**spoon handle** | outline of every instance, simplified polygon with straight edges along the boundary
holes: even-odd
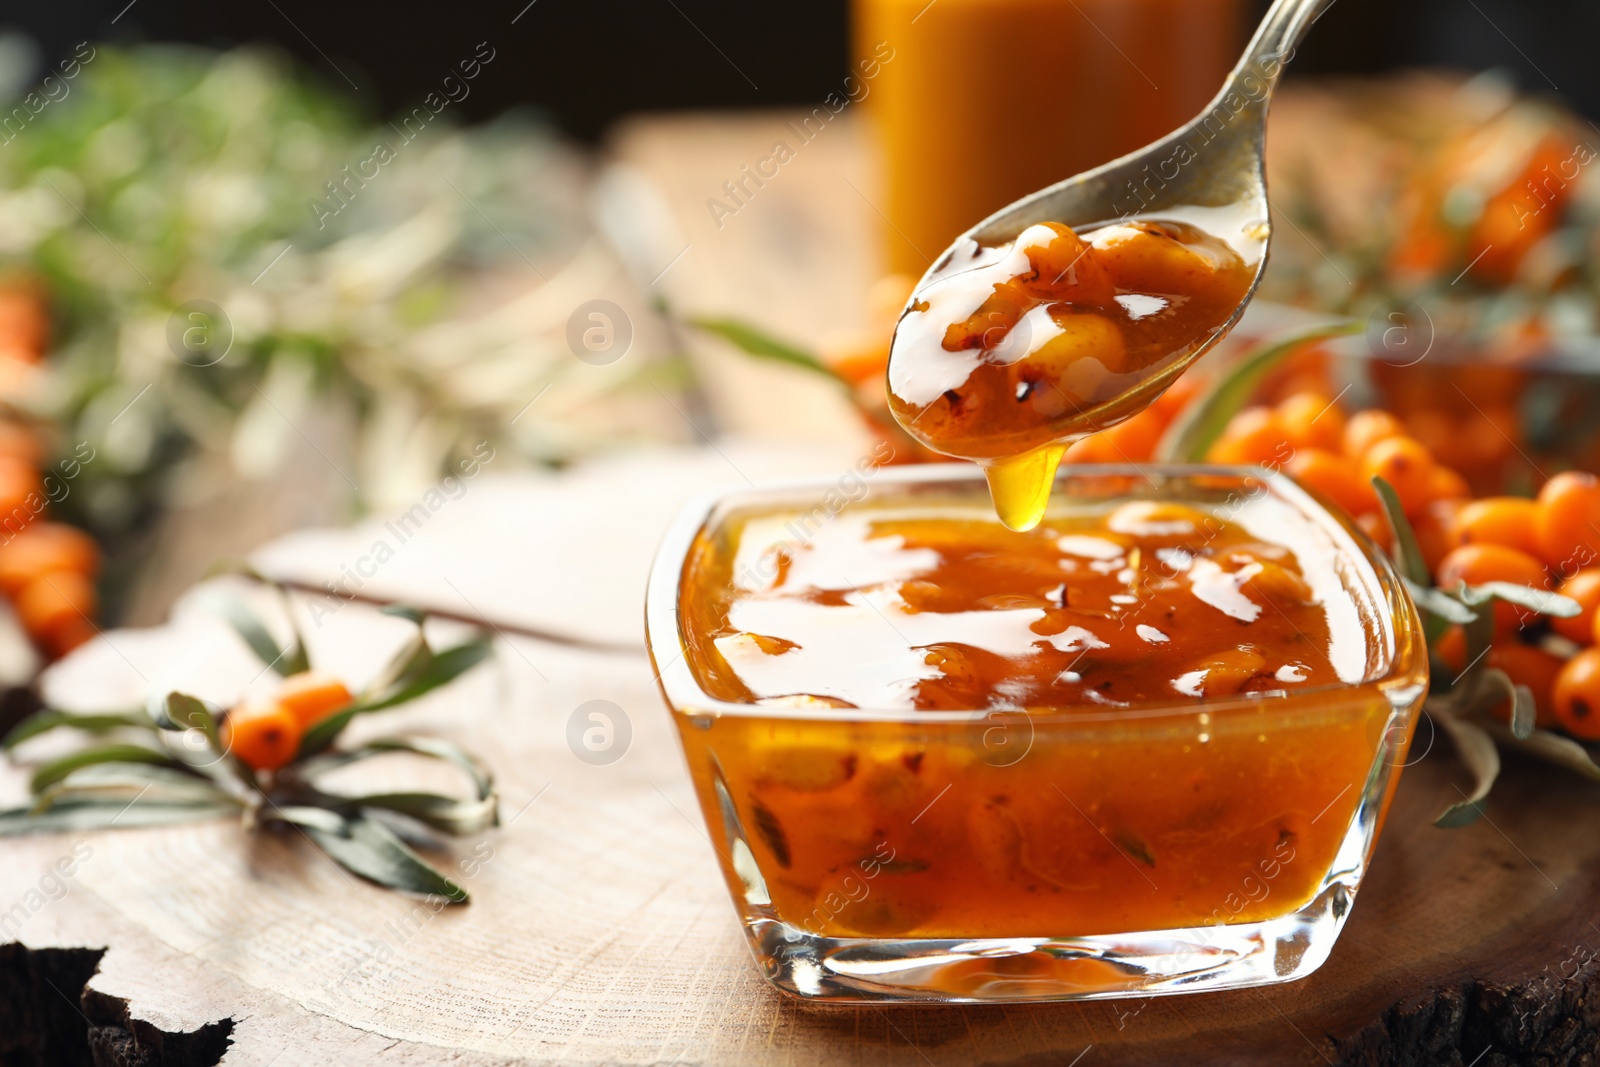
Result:
[[[1293,57],[1295,47],[1314,23],[1336,0],[1276,0],[1258,27],[1245,52],[1229,76],[1223,94],[1231,92],[1244,99],[1246,108],[1257,111],[1263,122],[1270,98],[1285,67]]]

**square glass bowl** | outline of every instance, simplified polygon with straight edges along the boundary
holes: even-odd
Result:
[[[650,576],[646,610],[649,648],[726,882],[761,971],[786,993],[821,1001],[1019,1002],[1144,996],[1268,984],[1304,977],[1325,961],[1353,903],[1399,774],[1428,681],[1425,643],[1416,611],[1384,555],[1348,521],[1282,475],[1245,467],[1063,467],[1049,517],[1102,512],[1127,501],[1179,502],[1227,518],[1256,513],[1332,561],[1321,595],[1364,635],[1345,655],[1342,683],[1112,710],[1102,707],[936,711],[733,703],[710,695],[690,663],[692,649],[709,644],[706,575],[731,577],[741,532],[749,520],[788,517],[788,535],[803,542],[843,512],[936,515],[990,505],[976,466],[883,468],[853,480],[731,491],[690,505],[669,531]]]

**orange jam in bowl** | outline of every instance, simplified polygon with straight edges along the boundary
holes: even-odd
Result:
[[[759,959],[772,981],[794,994],[831,999],[1029,1000],[1134,995],[1279,981],[1309,972],[1327,956],[1371,852],[1427,682],[1426,655],[1414,609],[1375,547],[1282,476],[1220,468],[1086,468],[1064,472],[1047,513],[1025,534],[997,522],[977,471],[949,467],[880,472],[869,497],[836,513],[813,506],[825,489],[740,493],[688,512],[659,557],[647,611],[652,652],[723,871]]]

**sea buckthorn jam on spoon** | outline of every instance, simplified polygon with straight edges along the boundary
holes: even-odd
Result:
[[[1072,441],[1115,425],[1144,409],[1239,319],[1265,265],[1269,226],[1264,173],[1265,121],[1271,94],[1292,47],[1330,0],[1277,0],[1218,97],[1190,124],[1143,150],[1040,191],[1003,209],[957,239],[921,280],[897,327],[887,376],[891,409],[906,431],[936,451],[977,461],[985,467],[997,512],[1007,527],[1027,531],[1042,519],[1061,456]]]

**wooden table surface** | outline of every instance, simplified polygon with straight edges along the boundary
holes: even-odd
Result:
[[[683,499],[709,486],[848,468],[859,445],[845,433],[815,436],[834,399],[781,369],[761,368],[712,401],[719,418],[733,423],[740,389],[772,390],[813,412],[787,428],[753,419],[741,428],[792,443],[734,441],[606,461],[559,475],[486,474],[439,511],[360,590],[495,620],[508,635],[487,667],[362,731],[437,733],[486,755],[502,784],[504,826],[440,852],[473,893],[473,904],[441,911],[348,877],[292,832],[251,839],[230,823],[4,841],[0,878],[0,1062],[26,1064],[789,1064],[1024,1065],[1381,1063],[1475,1065],[1590,1062],[1600,1027],[1600,932],[1592,918],[1600,882],[1600,791],[1560,773],[1512,761],[1481,823],[1449,833],[1428,824],[1466,780],[1445,743],[1423,726],[1367,883],[1329,963],[1306,981],[1261,990],[1089,1004],[960,1008],[824,1008],[780,998],[756,973],[734,917],[638,637],[643,578],[661,528]],[[718,235],[702,203],[731,161],[768,146],[771,118],[737,123],[665,118],[632,129],[616,154],[656,183],[689,251],[659,282],[680,307],[745,313],[807,341],[861,313],[843,306],[871,274],[871,203],[832,179],[863,166],[857,131],[840,122],[814,143]],[[206,605],[203,587],[181,601],[164,627],[109,633],[52,670],[46,695],[76,708],[123,706],[165,686],[231,701],[260,670]],[[403,638],[405,625],[362,606],[309,598],[296,605],[316,659],[359,683]],[[299,533],[256,554],[261,567],[312,583],[338,574],[386,534],[378,520],[354,530]],[[611,700],[632,725],[627,751],[609,766],[584,763],[566,745],[567,720],[581,703]],[[799,285],[819,254],[855,243],[857,259],[813,290]],[[515,629],[557,629],[616,647],[593,651],[511,635]],[[22,771],[0,769],[6,801],[21,794]],[[432,771],[408,767],[389,771],[415,786]],[[735,223],[786,237],[728,236]],[[766,304],[740,294],[744,283],[763,288]],[[730,362],[706,347],[704,367]]]

